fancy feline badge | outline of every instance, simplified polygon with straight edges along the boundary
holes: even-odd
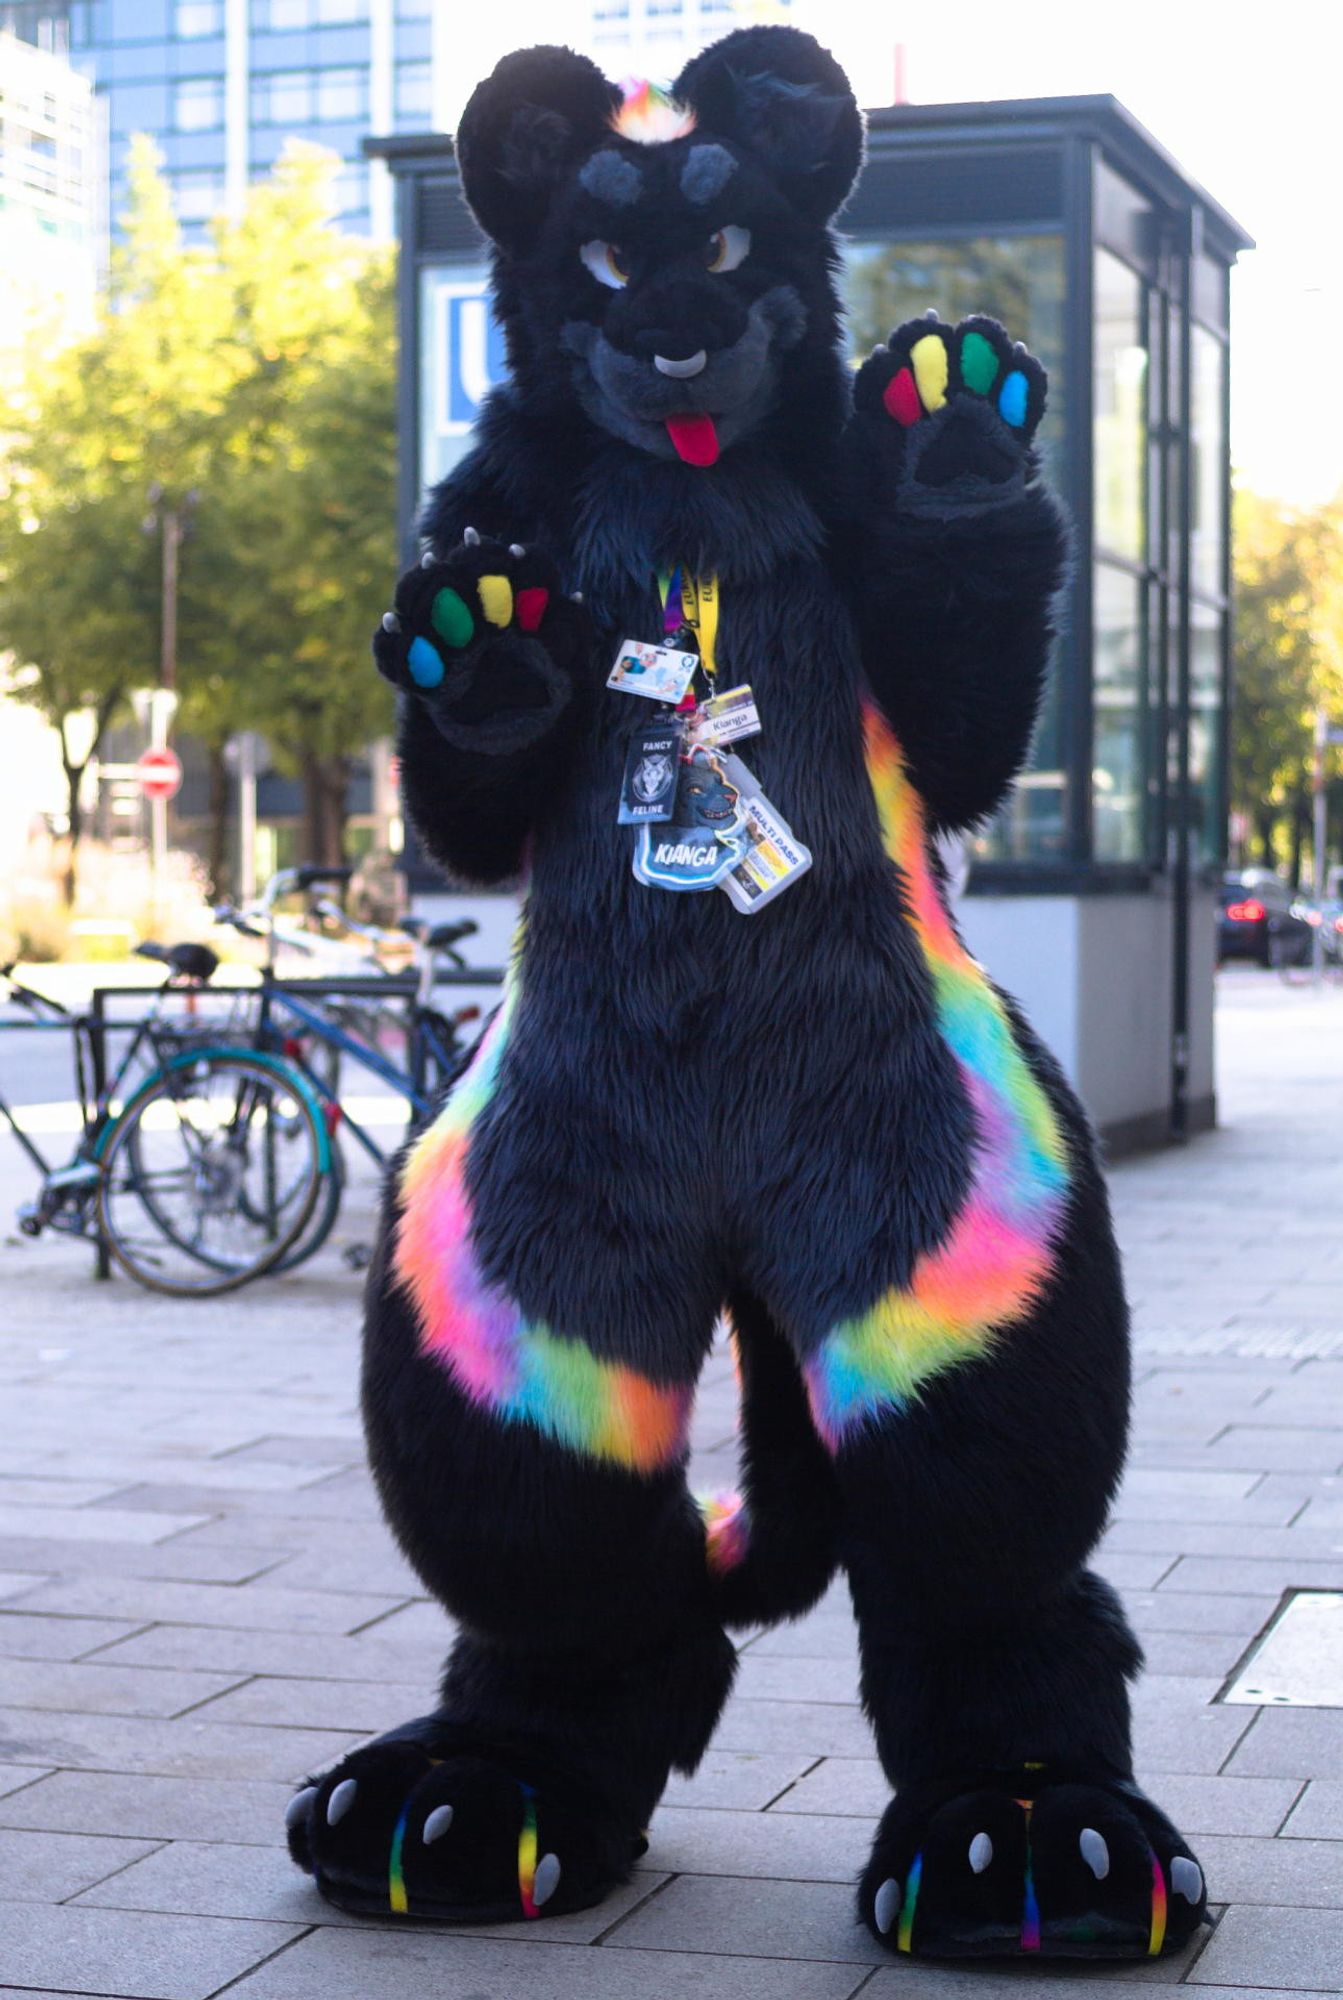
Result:
[[[650,724],[638,730],[630,740],[623,774],[618,819],[620,824],[649,824],[673,820],[679,780],[682,732],[679,722]]]
[[[681,701],[690,685],[699,662],[699,654],[625,639],[620,646],[606,685],[611,688],[675,705]]]

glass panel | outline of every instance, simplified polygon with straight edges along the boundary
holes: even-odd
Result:
[[[264,11],[264,25],[274,31],[306,28],[309,24],[312,15],[311,0],[267,0]]]
[[[320,122],[327,122],[359,118],[364,115],[366,72],[362,69],[342,68],[319,71],[316,76],[317,117]]]
[[[223,0],[176,0],[173,18],[174,31],[177,37],[183,39],[197,38],[221,33],[223,28]]]
[[[1196,838],[1194,851],[1207,861],[1219,858],[1223,848],[1223,829],[1220,823],[1221,774],[1221,714],[1223,614],[1214,607],[1196,602],[1191,605],[1191,677],[1190,751],[1191,811]]]
[[[253,90],[253,118],[257,123],[300,127],[308,123],[312,114],[311,78],[307,71],[282,71],[256,77]]]
[[[1096,566],[1094,579],[1093,816],[1093,857],[1099,862],[1141,861],[1144,857],[1144,714],[1145,704],[1143,582],[1101,561]]]
[[[1191,572],[1194,589],[1220,596],[1223,588],[1222,547],[1225,527],[1224,518],[1225,437],[1223,400],[1225,349],[1219,338],[1196,324],[1191,328],[1192,346],[1191,386],[1192,516]]]
[[[1055,233],[925,241],[861,241],[845,243],[842,285],[850,346],[856,363],[901,323],[934,307],[950,322],[983,310],[999,320],[1040,358],[1050,375],[1050,403],[1040,431],[1041,458],[1057,484],[1061,475],[1065,417],[1063,402],[1063,327],[1064,271],[1062,239]],[[1062,646],[1056,649],[1028,767],[1000,816],[973,841],[976,859],[1018,861],[1063,860],[1067,853],[1066,773],[1063,752]]]
[[[427,118],[432,111],[432,65],[428,62],[398,64],[395,75],[396,111],[401,118]]]
[[[171,177],[177,215],[184,221],[209,220],[225,207],[225,191],[223,175],[210,171],[182,171]]]
[[[472,262],[427,268],[420,273],[420,474],[423,490],[431,487],[454,467],[468,448],[471,430],[486,392],[508,374],[503,337],[493,316],[488,271],[484,264]]]
[[[210,78],[181,81],[177,84],[174,95],[174,124],[178,131],[208,130],[218,126],[222,121],[223,100],[221,80]]]
[[[1146,353],[1142,280],[1106,250],[1095,253],[1094,295],[1094,488],[1095,534],[1097,548],[1138,563],[1145,559]]]

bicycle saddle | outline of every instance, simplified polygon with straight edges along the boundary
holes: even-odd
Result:
[[[204,984],[210,980],[220,964],[217,954],[209,947],[199,943],[185,942],[166,947],[147,940],[136,947],[136,954],[167,965],[173,977],[184,978]]]

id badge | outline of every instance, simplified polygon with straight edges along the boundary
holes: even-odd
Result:
[[[691,739],[694,744],[717,748],[759,734],[761,727],[758,711],[750,685],[743,685],[711,696],[700,705],[690,720]]]
[[[699,654],[625,639],[620,646],[606,684],[610,688],[643,696],[659,702],[678,704],[687,692],[699,662]]]
[[[674,815],[680,769],[683,730],[677,722],[655,723],[639,728],[630,740],[622,780],[617,823],[639,825],[671,821]]]
[[[633,863],[636,878],[647,885],[682,892],[711,889],[719,885],[731,869],[745,857],[749,844],[740,790],[728,777],[719,759],[699,749],[681,761],[672,823],[653,829],[646,825],[639,832]]]
[[[721,760],[726,778],[739,790],[746,821],[747,847],[739,861],[722,877],[721,886],[739,912],[753,915],[803,876],[812,866],[813,856],[761,791],[749,769],[732,755]]]

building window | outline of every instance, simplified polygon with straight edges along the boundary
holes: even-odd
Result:
[[[395,107],[398,118],[412,120],[428,119],[432,110],[432,65],[428,62],[398,64],[395,75]]]
[[[335,213],[343,218],[367,208],[369,195],[368,168],[366,164],[346,162],[334,177],[332,184],[332,197]]]
[[[396,0],[396,13],[398,18],[405,20],[432,18],[434,0]]]
[[[1144,755],[1146,698],[1145,675],[1145,582],[1112,564],[1099,562],[1094,578],[1093,733],[1093,853],[1098,862],[1138,862],[1144,858],[1146,776]]]
[[[275,31],[303,29],[310,25],[312,14],[311,0],[259,0],[257,25]]]
[[[216,172],[187,170],[174,174],[171,182],[177,216],[184,222],[198,222],[210,220],[224,208],[226,199],[223,175]]]
[[[195,39],[217,35],[223,32],[223,0],[175,0],[173,15],[173,30],[178,39]]]
[[[1196,324],[1191,328],[1192,352],[1191,384],[1192,514],[1192,578],[1194,590],[1219,597],[1223,588],[1223,573],[1225,434],[1224,407],[1225,347],[1220,338]]]
[[[324,25],[336,25],[364,21],[368,15],[368,0],[313,0],[313,10],[317,23]]]
[[[223,117],[223,86],[220,78],[204,78],[178,81],[175,88],[173,106],[175,130],[182,132],[210,130],[221,126]]]
[[[306,126],[312,119],[312,80],[310,71],[275,71],[257,76],[253,80],[252,99],[252,122],[261,125],[276,125],[291,128]]]
[[[1098,549],[1139,564],[1146,558],[1146,407],[1148,358],[1144,327],[1144,293],[1142,278],[1103,248],[1096,253],[1094,288],[1094,487],[1095,535]]]
[[[316,71],[316,116],[319,122],[359,120],[366,116],[367,73],[365,69],[347,68]]]

